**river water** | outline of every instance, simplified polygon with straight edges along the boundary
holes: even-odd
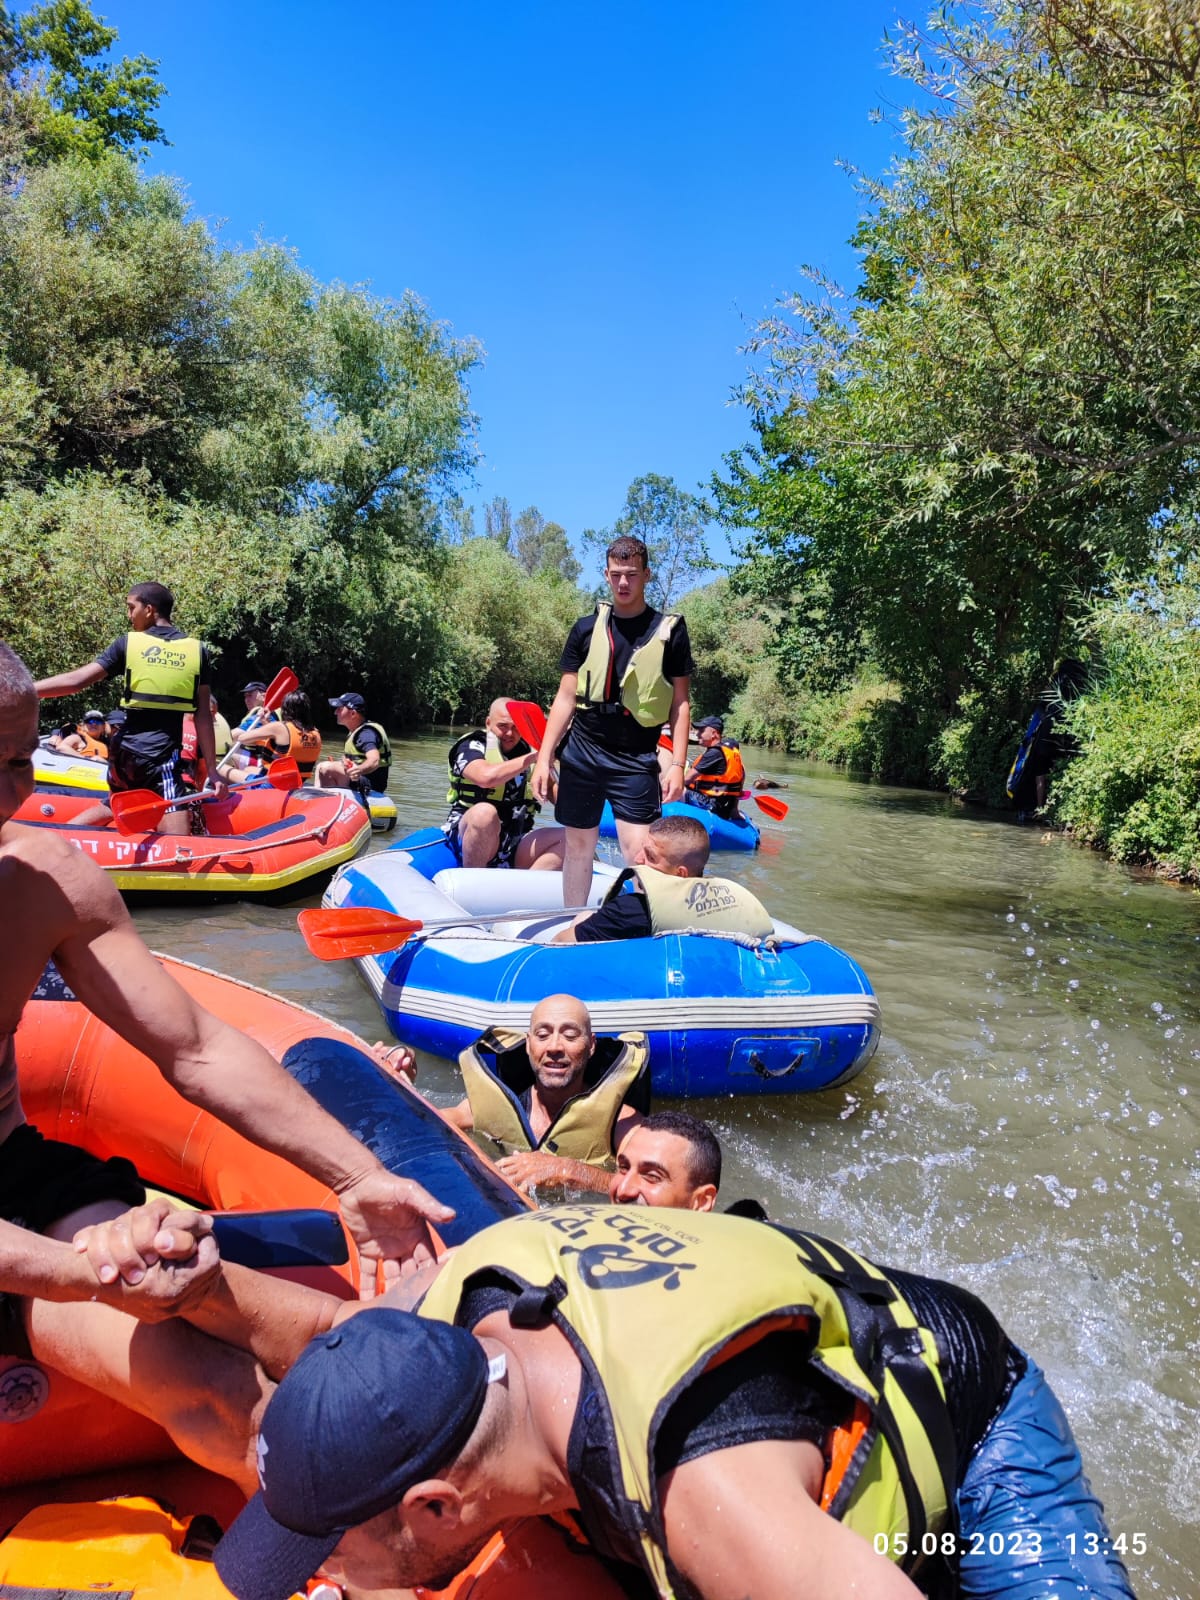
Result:
[[[760,853],[717,857],[715,868],[748,884],[776,914],[847,949],[863,964],[881,999],[884,1031],[877,1055],[853,1083],[818,1096],[688,1102],[716,1126],[727,1156],[721,1196],[759,1195],[775,1217],[827,1232],[883,1262],[956,1280],[980,1294],[1047,1371],[1071,1418],[1115,1535],[1123,1537],[1138,1595],[1190,1600],[1200,1591],[1200,1386],[1196,1335],[1200,1264],[1200,1028],[1200,896],[1138,878],[1058,838],[923,792],[867,786],[769,752],[746,751],[747,769],[787,780],[788,820],[765,824]],[[137,910],[138,925],[153,946],[296,998],[372,1039],[381,1036],[379,1013],[351,964],[319,965],[305,951],[291,910],[242,903]],[[404,832],[444,816],[446,733],[396,741],[393,787]],[[453,1066],[424,1059],[420,1086],[442,1105],[460,1097]]]

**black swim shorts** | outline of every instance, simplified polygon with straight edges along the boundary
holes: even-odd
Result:
[[[599,746],[577,725],[573,725],[559,751],[559,785],[555,811],[557,821],[568,827],[588,829],[598,826],[606,798],[611,804],[615,818],[633,823],[648,824],[661,816],[661,788],[657,756],[653,751],[643,754],[619,752]]]
[[[139,789],[150,789],[168,801],[178,799],[191,791],[184,781],[184,771],[181,752],[178,748],[152,752],[141,749],[127,737],[114,742],[110,750],[108,777],[109,786],[115,792]]]
[[[102,1160],[77,1147],[45,1138],[39,1131],[25,1123],[14,1130],[0,1148],[0,1217],[39,1233],[78,1209],[107,1199],[130,1208],[145,1201],[145,1190],[132,1164],[121,1157]],[[18,1297],[0,1293],[0,1354],[29,1355]]]

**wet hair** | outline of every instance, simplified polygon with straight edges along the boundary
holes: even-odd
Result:
[[[693,818],[677,815],[660,817],[649,825],[648,832],[661,841],[666,841],[670,853],[679,863],[688,866],[690,875],[702,876],[710,854],[710,838],[703,824]]]
[[[308,694],[302,690],[296,690],[286,696],[282,702],[279,713],[280,720],[292,723],[304,731],[314,731],[316,727]]]
[[[606,550],[606,565],[613,560],[628,561],[639,560],[644,570],[649,570],[648,550],[645,542],[630,535],[622,535],[612,542]]]
[[[35,700],[34,680],[21,658],[5,641],[0,640],[0,704],[15,706],[25,700]]]
[[[683,1139],[689,1146],[688,1163],[688,1177],[694,1187],[710,1184],[719,1189],[722,1166],[721,1146],[711,1127],[704,1121],[684,1111],[664,1110],[649,1114],[639,1123],[639,1128],[648,1132],[669,1134]]]
[[[152,606],[158,615],[168,621],[171,617],[174,605],[174,597],[171,591],[163,585],[156,582],[146,582],[132,585],[127,595],[145,604]]]

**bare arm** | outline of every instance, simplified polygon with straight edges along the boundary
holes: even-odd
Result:
[[[141,941],[118,894],[102,872],[75,850],[63,849],[59,885],[75,913],[68,931],[55,948],[55,958],[65,979],[87,1007],[154,1062],[179,1092],[264,1148],[279,1154],[333,1189],[340,1197],[344,1218],[365,1258],[364,1284],[376,1260],[394,1269],[400,1257],[429,1248],[424,1219],[443,1221],[453,1214],[413,1182],[394,1177],[338,1122],[326,1113],[260,1045],[204,1010],[164,970]]]
[[[521,1151],[501,1158],[496,1164],[498,1171],[514,1186],[526,1192],[537,1185],[578,1188],[591,1193],[608,1194],[612,1175],[606,1168],[542,1151]]]
[[[535,796],[540,803],[549,804],[552,800],[552,771],[554,755],[575,713],[578,675],[573,672],[563,674],[548,716],[546,729],[533,771],[532,784]]]
[[[200,685],[197,696],[197,709],[194,715],[198,750],[205,763],[209,786],[223,792],[225,786],[218,772],[210,688],[206,685]]]
[[[664,1520],[670,1556],[703,1600],[839,1600],[852,1595],[867,1600],[914,1600],[920,1593],[896,1565],[874,1552],[867,1540],[821,1510],[814,1495],[819,1493],[823,1464],[816,1446],[806,1442],[766,1441],[737,1446],[687,1461],[662,1479]]]
[[[673,755],[672,763],[662,781],[661,789],[664,802],[678,801],[683,792],[683,772],[686,761],[688,740],[690,732],[690,677],[673,679],[673,696],[669,719]]]
[[[92,662],[80,668],[39,681],[35,685],[35,690],[39,698],[58,698],[72,694],[90,685],[104,680],[108,675],[104,668],[97,662]]]
[[[273,721],[262,721],[246,728],[238,728],[232,731],[231,737],[235,743],[248,745],[275,743],[278,734],[282,733],[286,735],[286,725],[279,720]]]
[[[536,761],[536,755],[531,752],[497,764],[478,759],[466,764],[461,777],[467,782],[481,788],[499,787],[528,770]]]

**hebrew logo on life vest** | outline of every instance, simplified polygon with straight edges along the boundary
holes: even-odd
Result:
[[[686,904],[699,919],[716,915],[735,908],[737,904],[736,898],[728,885],[717,879],[704,878],[696,880],[686,898]]]
[[[149,665],[162,665],[168,668],[180,670],[185,669],[188,663],[187,653],[177,648],[173,649],[166,643],[156,643],[146,647],[143,656],[144,662]]]

